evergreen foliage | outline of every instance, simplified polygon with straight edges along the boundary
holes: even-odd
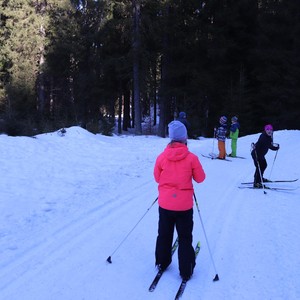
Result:
[[[0,117],[7,133],[28,135],[73,125],[80,125],[92,131],[110,135],[118,115],[118,133],[133,127],[137,134],[141,133],[141,121],[150,119],[158,135],[165,136],[167,123],[177,116],[180,111],[185,111],[192,126],[192,135],[196,137],[200,135],[211,136],[215,125],[221,115],[226,115],[230,119],[234,114],[239,117],[242,135],[261,131],[265,123],[272,123],[276,129],[299,129],[299,123],[300,69],[299,53],[300,43],[300,2],[287,0],[242,0],[238,1],[224,0],[196,1],[130,0],[0,0]]]

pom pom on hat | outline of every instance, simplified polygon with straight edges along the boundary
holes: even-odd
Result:
[[[175,121],[177,120],[173,121],[168,124],[169,132],[169,138],[173,141],[185,142],[187,139],[187,130],[184,124],[179,121]]]

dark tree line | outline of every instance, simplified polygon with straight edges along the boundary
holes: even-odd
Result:
[[[180,111],[186,111],[195,136],[212,134],[212,129],[221,115],[238,116],[242,126],[242,135],[260,131],[265,123],[273,123],[276,129],[299,129],[300,64],[299,60],[300,46],[300,0],[188,0],[131,0],[106,0],[102,1],[84,0],[0,0],[0,117],[3,128],[16,134],[33,134],[72,125],[80,125],[92,131],[109,133],[118,116],[117,128],[120,133],[131,128],[137,134],[157,132],[159,136],[165,136],[166,126]],[[141,124],[146,120],[150,120],[147,128]]]

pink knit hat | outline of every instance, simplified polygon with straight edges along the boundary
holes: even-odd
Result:
[[[273,131],[273,126],[270,124],[266,125],[265,124],[264,130],[267,131],[268,130]]]

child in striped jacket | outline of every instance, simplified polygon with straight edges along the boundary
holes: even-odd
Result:
[[[222,116],[219,120],[219,127],[215,129],[215,134],[216,138],[218,141],[218,148],[219,152],[218,159],[225,159],[226,155],[225,143],[227,131],[227,118],[226,116]]]

